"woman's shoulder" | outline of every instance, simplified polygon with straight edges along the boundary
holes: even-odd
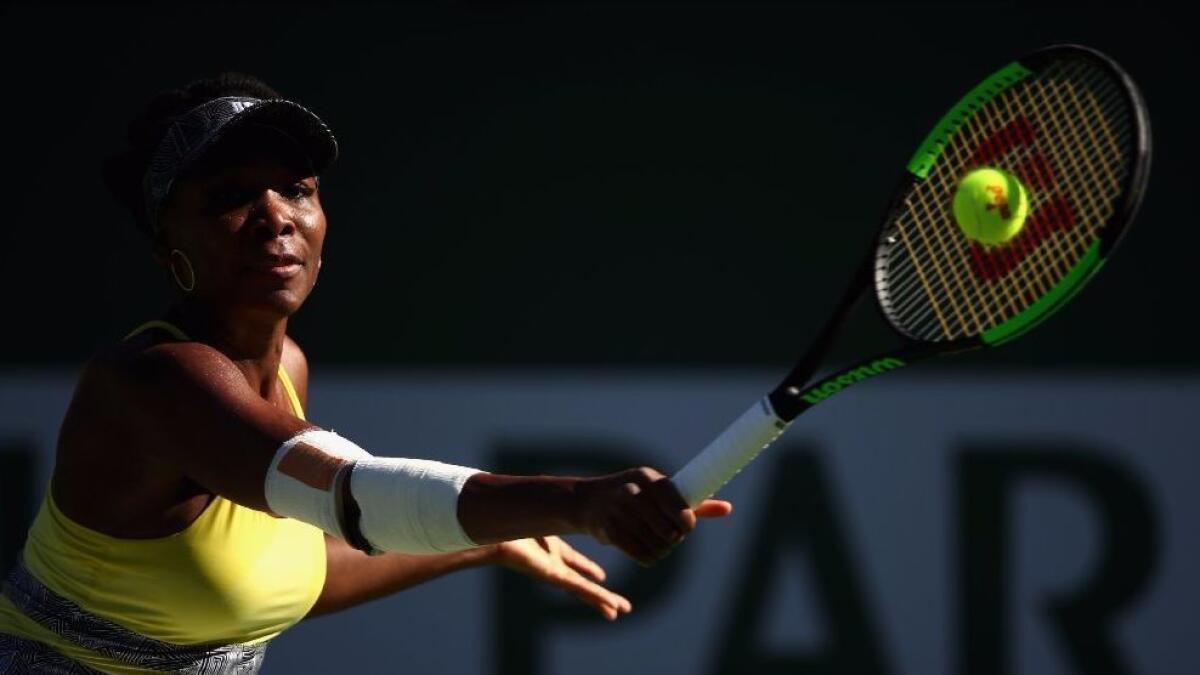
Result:
[[[217,349],[201,342],[174,339],[147,331],[98,349],[84,365],[79,385],[102,395],[117,403],[125,402],[128,396],[155,395],[161,394],[164,385],[206,381],[219,382],[238,372],[232,361]]]
[[[76,396],[88,398],[103,408],[153,411],[176,404],[193,404],[198,401],[219,399],[230,402],[257,395],[250,387],[243,374],[229,357],[214,347],[205,343],[155,334],[148,331],[99,349],[85,364],[77,386]],[[289,337],[285,337],[280,363],[304,405],[307,401],[308,366],[304,351]]]
[[[163,336],[140,335],[97,349],[83,367],[59,431],[54,476],[55,499],[69,517],[92,528],[111,533],[126,532],[136,510],[129,505],[170,504],[180,490],[182,475],[177,467],[163,463],[163,452],[189,429],[182,415],[188,409],[208,407],[214,399],[212,391],[201,391],[218,381],[235,382],[224,374],[236,373],[232,363],[209,347],[193,342],[174,341]]]
[[[225,362],[232,366],[232,361],[216,348],[203,342],[160,335],[147,331],[106,346],[94,353],[88,363],[89,367],[122,371],[135,370],[149,366],[161,366],[171,362],[187,362],[199,360],[209,362]]]

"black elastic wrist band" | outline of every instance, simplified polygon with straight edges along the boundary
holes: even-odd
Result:
[[[335,496],[339,525],[347,542],[353,547],[370,555],[377,555],[383,552],[371,545],[361,531],[361,510],[351,491],[351,485],[350,481],[355,464],[349,463],[338,472]]]

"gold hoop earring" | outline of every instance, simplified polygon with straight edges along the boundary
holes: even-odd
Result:
[[[169,269],[176,283],[184,293],[189,293],[195,288],[196,278],[194,270],[187,256],[180,249],[171,249],[169,256]],[[178,255],[187,268],[187,274],[189,279],[189,283],[185,284],[181,279],[179,274],[176,270],[175,263],[175,257]]]

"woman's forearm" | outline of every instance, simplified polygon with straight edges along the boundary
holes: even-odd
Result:
[[[326,579],[320,596],[307,616],[311,617],[338,611],[391,594],[455,571],[488,563],[495,554],[494,546],[482,546],[452,553],[421,555],[390,552],[375,556],[370,556],[353,548],[340,539],[326,535],[327,562]]]
[[[266,473],[264,495],[272,512],[310,523],[365,550],[428,553],[452,552],[498,542],[582,532],[605,544],[613,543],[642,564],[651,564],[666,555],[695,525],[696,515],[667,477],[652,468],[642,467],[597,477],[505,476],[431,460],[374,456],[352,442],[332,432],[313,427],[291,437],[278,448]]]
[[[556,476],[513,476],[485,473],[477,473],[466,482],[458,499],[458,521],[471,541],[482,544],[532,537],[574,533],[582,530],[580,511],[582,479]]]
[[[585,532],[603,544],[614,544],[645,566],[663,558],[695,526],[696,516],[666,477],[651,468],[643,467],[597,477],[585,478],[545,476],[511,476],[477,473],[467,479],[457,497],[457,519],[463,533],[477,545],[522,538]]]

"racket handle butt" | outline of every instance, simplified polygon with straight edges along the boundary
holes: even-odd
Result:
[[[776,415],[767,397],[763,398],[744,413],[685,466],[673,476],[672,481],[690,506],[695,507],[712,495],[777,438],[789,425]]]

